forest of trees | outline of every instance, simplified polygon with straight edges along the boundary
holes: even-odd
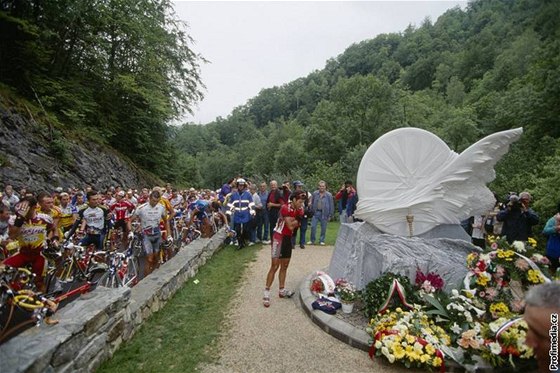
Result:
[[[141,166],[178,185],[218,188],[227,178],[239,174],[255,180],[301,179],[312,189],[320,178],[335,186],[347,179],[355,180],[361,157],[372,142],[391,129],[408,126],[423,128],[440,136],[457,153],[487,134],[521,126],[525,133],[497,166],[497,177],[490,187],[502,196],[509,191],[529,190],[535,197],[535,208],[544,216],[550,216],[560,198],[560,62],[560,2],[553,0],[487,0],[470,2],[465,9],[453,8],[434,21],[426,19],[421,25],[353,44],[340,55],[327,61],[324,68],[279,87],[266,88],[232,113],[203,126],[190,124],[174,127],[168,124],[203,97],[198,65],[206,61],[192,51],[188,34],[174,15],[170,0],[56,1],[51,2],[0,0],[0,89],[14,91],[43,108],[60,129],[77,129],[116,148]]]
[[[513,191],[529,190],[535,197],[535,208],[544,216],[550,216],[560,200],[560,54],[560,3],[553,0],[487,0],[470,2],[465,9],[453,8],[433,22],[427,18],[419,27],[410,27],[399,33],[385,34],[352,45],[340,55],[326,62],[325,68],[279,87],[266,88],[244,105],[236,108],[230,115],[203,126],[185,124],[176,130],[173,141],[179,150],[183,177],[195,184],[217,187],[224,181],[224,175],[242,174],[255,179],[300,179],[313,189],[319,179],[324,179],[335,189],[345,179],[355,180],[361,158],[371,143],[391,129],[408,126],[423,128],[440,136],[453,150],[460,152],[481,138],[498,131],[519,127],[524,127],[524,135],[496,167],[497,177],[490,187],[500,195]]]

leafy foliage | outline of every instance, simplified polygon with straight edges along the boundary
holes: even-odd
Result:
[[[193,103],[202,98],[200,90],[199,63],[205,61],[190,49],[191,40],[186,33],[185,26],[174,15],[171,0],[128,0],[89,2],[71,0],[53,1],[0,1],[0,80],[31,100],[38,101],[48,112],[56,115],[64,133],[72,130],[89,133],[96,141],[108,143],[143,167],[167,177],[175,174],[173,163],[168,162],[174,152],[169,145],[168,122],[190,110]],[[51,146],[53,155],[64,158],[64,142],[58,138]]]
[[[367,284],[365,288],[362,291],[361,297],[364,304],[364,310],[365,316],[369,319],[373,318],[377,314],[379,309],[383,304],[389,294],[390,287],[394,279],[397,279],[401,284],[405,290],[408,303],[412,304],[419,302],[416,292],[408,277],[390,272],[388,272]],[[391,301],[389,309],[393,309],[401,306],[401,304],[397,304],[394,298]]]
[[[174,15],[171,0],[123,0],[93,3],[68,0],[52,2],[0,0],[0,80],[31,100],[39,101],[67,130],[71,128],[91,138],[111,145],[141,166],[180,184],[218,188],[226,179],[241,174],[255,180],[299,178],[310,188],[323,178],[332,187],[347,179],[355,180],[362,154],[373,141],[393,128],[412,126],[432,131],[458,153],[487,134],[523,126],[524,136],[496,166],[497,176],[491,187],[501,197],[512,191],[530,190],[535,198],[535,206],[542,215],[551,215],[560,196],[555,185],[554,169],[560,147],[560,9],[554,1],[526,0],[474,0],[464,9],[452,8],[433,22],[429,19],[398,33],[384,34],[349,46],[345,52],[326,61],[325,68],[280,86],[266,88],[231,114],[200,127],[187,123],[173,129],[167,123],[191,108],[193,103],[202,98],[199,64],[206,61],[192,51],[184,25]]]

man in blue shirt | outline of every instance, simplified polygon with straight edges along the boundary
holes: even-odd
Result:
[[[321,245],[325,245],[325,238],[327,226],[327,223],[334,213],[334,204],[332,194],[326,190],[326,185],[325,181],[319,181],[318,188],[312,195],[311,200],[313,215],[311,226],[311,235],[309,245],[315,245],[317,224],[321,223],[321,228],[319,244]]]

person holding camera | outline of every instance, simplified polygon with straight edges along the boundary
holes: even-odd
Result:
[[[515,195],[510,195],[506,208],[497,214],[497,220],[503,222],[502,235],[506,236],[507,240],[510,244],[515,241],[527,241],[529,237],[533,236],[531,228],[539,222],[539,217],[537,213],[529,207],[532,200],[531,195],[527,192],[522,192],[519,196]]]
[[[352,200],[356,195],[356,191],[353,186],[352,181],[347,180],[341,187],[335,196],[335,199],[338,203],[338,207],[340,214],[340,223],[346,223],[351,222],[352,219],[350,218],[353,212],[354,211],[349,211],[348,206],[351,204]]]

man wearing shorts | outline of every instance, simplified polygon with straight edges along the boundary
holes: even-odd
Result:
[[[279,274],[279,298],[288,298],[293,296],[294,292],[285,288],[286,275],[293,248],[292,240],[293,230],[298,227],[303,216],[303,201],[305,197],[304,192],[300,191],[296,191],[290,195],[290,199],[289,203],[283,205],[280,209],[278,221],[274,229],[271,246],[271,258],[272,256],[271,266],[267,275],[263,301],[265,307],[270,307],[270,288],[274,280],[276,272],[280,269]]]
[[[152,191],[150,195],[148,203],[143,204],[136,209],[129,224],[129,230],[131,230],[131,221],[138,219],[141,223],[140,227],[143,235],[143,246],[147,256],[147,262],[145,268],[145,273],[144,277],[150,274],[155,268],[157,262],[157,258],[162,240],[162,232],[159,225],[161,220],[163,219],[166,231],[169,232],[169,222],[167,218],[166,208],[159,203],[161,196],[160,191]],[[168,240],[172,240],[171,235],[168,235]]]

